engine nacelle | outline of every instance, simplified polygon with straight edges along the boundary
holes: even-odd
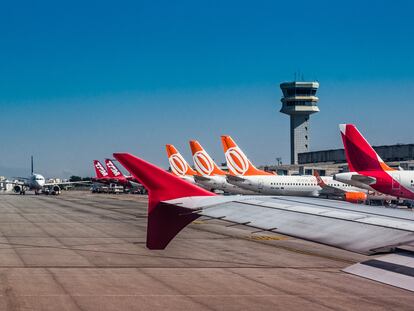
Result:
[[[16,193],[21,193],[22,191],[22,186],[18,185],[16,185],[13,187],[13,191]]]
[[[352,203],[361,203],[365,202],[367,198],[367,194],[363,192],[346,192],[345,195],[345,201]]]
[[[54,185],[51,189],[51,194],[56,195],[60,194],[61,189],[58,185]]]

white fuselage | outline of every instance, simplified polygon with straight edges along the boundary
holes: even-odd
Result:
[[[32,174],[28,179],[26,184],[24,185],[31,190],[40,190],[44,187],[45,183],[45,179],[42,175],[38,174]]]
[[[229,177],[229,182],[242,188],[268,195],[279,195],[302,196],[319,196],[323,188],[318,185],[316,177],[312,176],[289,176],[267,175],[261,176],[257,175],[255,176],[239,176],[244,180],[233,180]],[[331,186],[347,192],[361,192],[361,189],[352,186],[335,180],[331,177],[321,177],[327,186]]]
[[[258,193],[251,190],[242,188],[228,182],[225,175],[214,175],[212,176],[206,176],[206,180],[197,180],[197,183],[210,190],[220,190],[226,193],[231,194],[238,194],[253,195]]]

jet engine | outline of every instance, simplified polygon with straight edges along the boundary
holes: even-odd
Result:
[[[51,187],[51,194],[56,195],[58,195],[60,193],[61,189],[58,185],[55,185]]]
[[[367,198],[367,194],[363,192],[346,192],[345,195],[345,201],[352,203],[361,203],[365,202]]]
[[[19,185],[15,185],[13,188],[13,191],[16,193],[20,193],[22,189],[23,188]]]
[[[24,186],[20,185],[16,185],[13,187],[13,191],[16,193],[23,194],[25,194],[25,190],[26,190]]]

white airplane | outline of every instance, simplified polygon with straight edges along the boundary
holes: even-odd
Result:
[[[53,182],[53,183],[46,182],[44,176],[40,174],[34,173],[33,166],[33,155],[31,158],[31,175],[28,177],[16,177],[14,181],[9,183],[13,185],[13,192],[25,195],[24,194],[28,191],[34,191],[37,196],[42,192],[42,193],[58,195],[61,191],[61,186],[77,184],[90,183],[86,181],[80,182],[65,182],[57,183]]]
[[[221,139],[227,163],[230,173],[227,178],[230,183],[245,189],[267,195],[311,196],[316,197],[322,196],[332,198],[339,198],[351,202],[364,202],[367,198],[367,191],[335,180],[331,177],[326,176],[322,177],[308,176],[281,176],[257,169],[246,156],[230,136],[222,136]]]
[[[189,142],[192,153],[195,168],[199,175],[194,175],[194,179],[197,183],[202,185],[206,188],[212,190],[220,190],[226,193],[235,194],[258,194],[253,191],[244,189],[232,184],[228,182],[226,177],[227,173],[219,168],[217,165],[205,150],[196,140],[192,140]]]
[[[342,269],[345,272],[394,286],[414,291],[414,217],[413,212],[395,209],[387,209],[364,205],[357,205],[346,202],[306,197],[258,196],[218,196],[195,185],[184,181],[154,165],[127,153],[115,153],[114,157],[140,182],[149,190],[147,236],[146,241],[147,249],[164,250],[174,237],[186,226],[201,216],[222,220],[270,232],[283,234],[368,255],[380,255]]]

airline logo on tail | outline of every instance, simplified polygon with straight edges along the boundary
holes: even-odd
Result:
[[[108,173],[101,163],[99,161],[95,160],[94,163],[95,168],[97,173],[98,173],[98,177],[104,177],[108,176]],[[100,175],[102,176],[99,176]]]
[[[106,165],[113,174],[115,177],[122,176],[122,174],[111,160],[107,159],[106,158],[106,162],[105,160]]]
[[[204,176],[221,175],[226,175],[226,173],[220,169],[209,155],[199,143],[199,142],[195,140],[190,140],[190,147],[193,155],[193,159],[195,167],[198,173]]]
[[[197,171],[204,175],[210,176],[214,169],[214,164],[212,160],[204,150],[196,152],[193,156],[193,160]]]
[[[247,171],[249,168],[249,162],[247,158],[243,152],[237,147],[232,147],[234,148],[229,148],[225,153],[225,155],[228,167],[235,175],[244,175]]]
[[[196,175],[196,173],[188,164],[182,156],[173,145],[166,145],[166,147],[169,163],[172,171],[175,175],[183,177],[183,176],[190,175]]]
[[[272,175],[274,174],[257,169],[248,159],[244,153],[237,145],[230,136],[221,136],[222,143],[228,167],[230,171],[233,175],[243,176],[264,175]]]

